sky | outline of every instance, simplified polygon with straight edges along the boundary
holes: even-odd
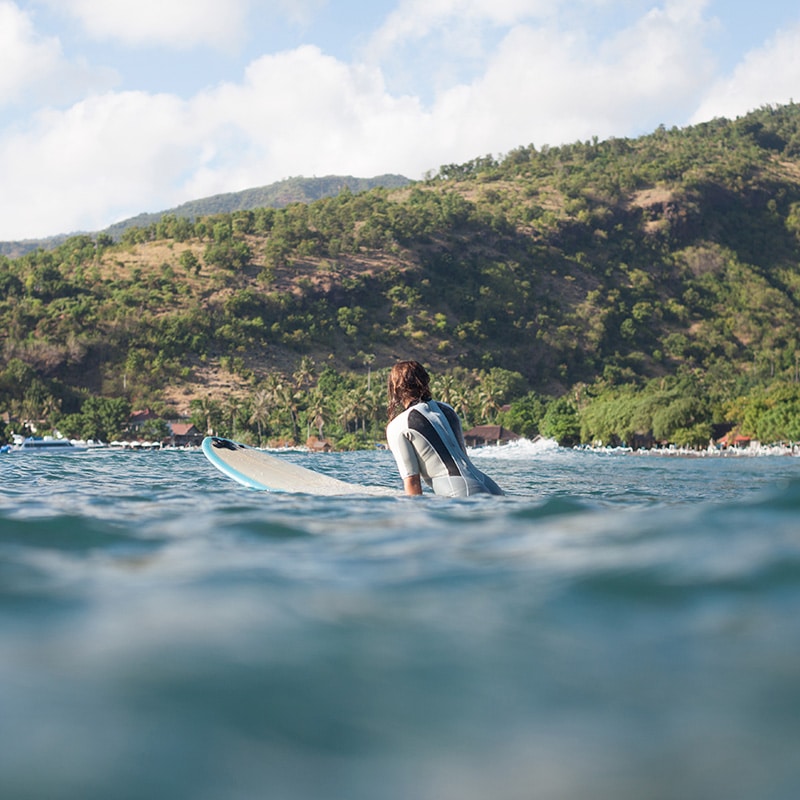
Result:
[[[444,165],[507,152],[522,145],[551,146],[598,137],[637,137],[662,125],[682,127],[721,116],[732,119],[764,105],[800,101],[800,4],[791,0],[526,0],[0,0],[0,240],[9,241],[82,231],[93,232],[140,213],[163,211],[190,200],[256,187],[297,176],[402,174],[416,180]]]

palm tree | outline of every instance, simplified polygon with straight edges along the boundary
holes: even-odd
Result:
[[[362,432],[366,432],[366,423],[367,417],[371,416],[371,405],[367,393],[362,390],[354,389],[355,397],[354,411],[356,416],[356,431],[359,426],[359,421]]]
[[[468,419],[472,404],[470,392],[466,386],[462,385],[454,388],[452,398],[452,404],[454,408],[462,417],[465,429],[470,427]]]
[[[451,374],[447,373],[433,380],[434,392],[435,397],[450,405],[453,405],[456,391],[456,383],[454,378]]]
[[[376,357],[375,354],[366,354],[362,352],[358,354],[362,358],[363,362],[368,369],[367,378],[367,391],[369,392],[371,388],[371,365],[375,360]]]
[[[385,422],[386,402],[382,391],[375,387],[368,387],[367,391],[364,393],[363,404],[365,415],[369,422],[371,428],[376,427],[381,428]]]
[[[291,422],[293,443],[297,443],[298,438],[297,415],[299,394],[294,391],[291,385],[285,383],[281,383],[277,391],[277,398],[285,411],[288,412]]]
[[[499,409],[499,404],[497,400],[497,389],[493,380],[487,376],[482,382],[477,391],[477,398],[480,405],[480,414],[482,419],[488,422],[494,421],[496,413]]]
[[[306,412],[307,416],[307,439],[311,436],[310,431],[312,423],[317,428],[319,439],[323,440],[323,430],[327,413],[327,406],[325,398],[319,389],[315,389],[310,396]]]
[[[232,396],[223,402],[223,411],[230,424],[230,435],[234,440],[236,437],[236,419],[241,406],[241,402],[239,398]]]
[[[280,418],[284,413],[289,417],[292,430],[292,440],[296,443],[298,436],[297,425],[298,395],[291,384],[287,383],[286,378],[279,373],[270,373],[264,381],[264,386],[273,415]]]
[[[217,403],[208,396],[201,398],[197,398],[191,402],[190,406],[194,408],[196,414],[204,420],[206,429],[206,435],[214,435],[214,423],[219,415],[219,407]]]
[[[303,356],[300,361],[299,365],[293,376],[295,386],[299,389],[304,389],[308,387],[313,379],[315,374],[315,364],[312,358],[308,356]]]
[[[262,441],[262,427],[268,424],[270,418],[272,407],[270,393],[265,389],[260,389],[253,394],[249,424],[256,424],[258,432],[258,444],[261,445]]]
[[[354,389],[341,394],[338,399],[338,412],[340,419],[342,428],[345,433],[349,432],[349,425],[352,420],[357,420],[359,405],[360,392]]]

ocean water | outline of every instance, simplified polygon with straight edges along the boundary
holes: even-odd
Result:
[[[203,800],[673,800],[795,800],[800,789],[800,457],[685,458],[575,452],[525,444],[476,454],[475,461],[511,493],[503,498],[314,497],[263,494],[244,489],[218,473],[196,452],[0,455],[0,798],[29,800],[161,798]],[[286,456],[290,460],[350,479],[391,486],[399,483],[388,452]]]

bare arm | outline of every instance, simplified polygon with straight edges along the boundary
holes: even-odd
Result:
[[[422,489],[420,475],[417,474],[403,479],[404,485],[404,490],[406,495],[422,495]]]

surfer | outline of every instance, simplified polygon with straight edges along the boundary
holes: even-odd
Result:
[[[476,468],[467,455],[460,419],[454,409],[446,403],[434,401],[429,387],[430,379],[424,367],[417,361],[401,361],[394,365],[388,378],[389,422],[386,432],[388,445],[395,458],[407,495],[422,495],[422,479],[432,488],[435,494],[453,497],[461,497],[479,494],[502,495],[502,491],[493,480]],[[398,408],[404,409],[395,417]]]

